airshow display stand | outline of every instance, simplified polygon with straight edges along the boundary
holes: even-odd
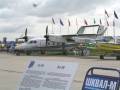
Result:
[[[83,85],[82,90],[120,90],[120,70],[111,68],[105,68],[97,67],[93,67],[91,68],[87,71]],[[116,76],[108,75],[105,74],[104,76],[102,73],[102,75],[95,72],[96,71],[98,71],[99,70],[107,72],[109,71],[110,73],[110,71],[114,73],[114,72],[117,73],[118,76],[114,75]]]
[[[17,90],[70,90],[70,88],[74,78],[74,76],[79,65],[78,63],[70,62],[63,62],[49,61],[43,60],[45,61],[38,60],[34,60],[29,62],[26,69],[20,82],[20,84]]]

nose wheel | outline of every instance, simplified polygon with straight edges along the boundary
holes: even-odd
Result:
[[[20,52],[15,52],[16,57],[17,56],[20,56]]]

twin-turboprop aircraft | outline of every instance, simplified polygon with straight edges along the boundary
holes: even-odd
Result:
[[[24,39],[25,41],[25,42],[21,44],[16,46],[15,49],[16,54],[19,55],[19,54],[25,52],[23,53],[29,54],[33,52],[38,52],[45,53],[45,52],[50,50],[52,51],[56,50],[54,51],[62,51],[64,53],[69,50],[71,50],[79,46],[80,46],[80,44],[88,43],[92,41],[94,41],[99,37],[103,35],[107,29],[108,28],[103,27],[105,26],[99,25],[86,25],[88,26],[84,26],[80,27],[80,28],[76,34],[72,35],[49,35],[48,32],[48,27],[46,27],[46,36],[45,34],[44,38],[35,38],[29,39],[29,37],[27,35],[27,30],[26,28],[25,35],[25,36],[17,39]],[[92,32],[90,33],[87,32]]]

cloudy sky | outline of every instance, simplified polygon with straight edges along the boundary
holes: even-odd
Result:
[[[109,33],[112,34],[112,22],[114,18],[113,11],[115,10],[117,13],[119,18],[120,14],[120,4],[119,6],[120,0],[0,0],[0,40],[2,40],[2,38],[6,36],[9,40],[13,40],[17,37],[19,37],[24,33],[26,26],[28,29],[28,34],[34,36],[40,36],[45,34],[45,28],[47,24],[49,27],[49,33],[52,34],[69,34],[76,33],[78,28],[82,25],[84,25],[84,19],[86,19],[88,23],[89,24],[93,24],[93,21],[95,17],[96,23],[96,24],[99,23],[99,19],[102,19],[102,21],[105,25],[105,15],[104,10],[106,9],[110,17],[109,16],[108,20],[110,24],[110,30],[107,32],[111,32]],[[120,27],[119,23],[120,24],[119,20],[115,20],[116,24],[116,28],[119,29]],[[60,26],[59,19],[63,20],[64,26]],[[71,24],[68,31],[68,19],[70,20]],[[52,18],[54,18],[55,24],[56,25],[52,25]],[[77,20],[77,24],[79,25],[76,25],[76,18]],[[53,27],[53,31],[52,29]],[[60,29],[61,27],[61,31]]]

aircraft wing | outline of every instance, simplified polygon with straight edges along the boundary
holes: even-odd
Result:
[[[71,42],[73,43],[74,41],[76,43],[81,41],[82,38],[82,40],[86,39],[84,40],[96,39],[98,35],[99,36],[102,36],[105,32],[107,29],[107,28],[102,27],[104,26],[96,25],[89,25],[87,26],[82,26],[78,31],[76,34],[68,35],[49,35],[49,40],[55,42],[62,42],[66,43]],[[87,33],[90,31],[96,31],[96,33]]]
[[[83,42],[81,43],[88,41],[88,40],[92,40],[97,38],[97,35],[95,34],[80,34],[78,35],[61,35],[57,36],[51,35],[49,36],[49,40],[55,42],[67,43],[71,42],[69,43],[79,43]]]

